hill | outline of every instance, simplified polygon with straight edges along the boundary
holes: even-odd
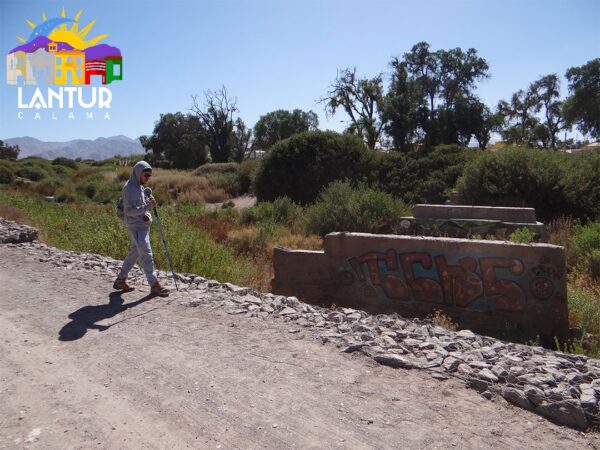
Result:
[[[10,145],[18,145],[21,150],[19,157],[24,158],[30,156],[37,156],[49,159],[53,159],[59,157],[66,157],[72,159],[80,158],[84,159],[101,160],[109,158],[116,155],[125,156],[144,153],[144,149],[138,141],[122,135],[105,138],[101,137],[93,140],[78,139],[64,142],[48,142],[39,140],[29,136],[6,139],[5,142]]]

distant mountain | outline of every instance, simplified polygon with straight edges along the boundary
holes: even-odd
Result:
[[[84,50],[86,61],[91,60],[97,60],[104,59],[111,56],[121,56],[121,52],[117,47],[113,47],[105,44],[100,44],[92,47],[90,47]]]
[[[122,135],[105,138],[98,138],[94,140],[86,140],[80,139],[64,142],[46,142],[30,137],[22,137],[6,139],[3,141],[10,145],[18,145],[21,150],[18,158],[24,158],[30,156],[37,156],[49,159],[53,159],[59,157],[66,157],[71,159],[80,158],[84,159],[101,160],[109,158],[117,155],[126,156],[137,154],[144,154],[144,149],[140,144],[139,140],[135,140]]]

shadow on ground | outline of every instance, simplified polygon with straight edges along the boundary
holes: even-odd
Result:
[[[59,333],[59,341],[73,341],[79,339],[85,335],[88,329],[95,329],[99,331],[104,331],[119,322],[108,325],[103,325],[95,323],[113,317],[126,310],[137,306],[153,298],[153,295],[148,295],[136,301],[125,304],[120,292],[114,292],[109,295],[109,303],[101,305],[83,307],[75,311],[68,316],[71,321],[63,326]]]

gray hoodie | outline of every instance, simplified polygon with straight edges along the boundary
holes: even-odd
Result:
[[[144,187],[140,183],[139,179],[143,170],[152,168],[146,161],[138,161],[135,165],[129,179],[124,185],[122,192],[124,215],[124,220],[126,225],[131,228],[149,227],[152,222],[149,206],[149,198],[146,197],[143,192]]]

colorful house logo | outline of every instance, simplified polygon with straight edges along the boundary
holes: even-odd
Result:
[[[86,40],[95,23],[95,19],[80,30],[79,19],[83,11],[79,11],[74,18],[67,18],[63,7],[61,17],[47,19],[45,12],[42,16],[43,23],[36,25],[27,19],[26,23],[33,29],[28,39],[17,37],[23,44],[11,50],[7,56],[7,83],[13,85],[37,85],[41,84],[68,85],[89,85],[92,76],[101,76],[103,85],[123,79],[123,59],[119,48],[97,43],[109,36],[105,34]]]

